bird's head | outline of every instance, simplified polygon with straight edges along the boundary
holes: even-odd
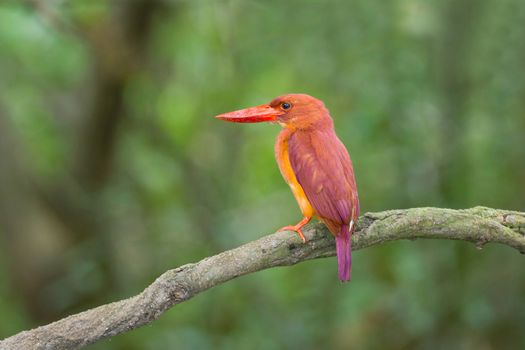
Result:
[[[311,96],[304,94],[288,94],[277,97],[269,103],[219,115],[215,118],[231,122],[246,123],[270,122],[277,123],[286,128],[293,129],[306,129],[323,125],[332,125],[332,120],[323,102]]]

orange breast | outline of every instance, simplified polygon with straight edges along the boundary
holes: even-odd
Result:
[[[275,156],[282,175],[294,194],[302,213],[306,217],[311,217],[315,215],[315,211],[305,194],[303,189],[297,180],[290,163],[288,151],[288,140],[292,131],[284,128],[279,134],[275,146]]]

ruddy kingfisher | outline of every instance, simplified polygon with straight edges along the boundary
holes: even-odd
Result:
[[[314,216],[318,217],[328,228],[335,237],[339,277],[340,281],[349,281],[351,266],[351,236],[359,215],[359,201],[352,163],[348,151],[335,133],[333,121],[327,109],[322,101],[306,94],[287,94],[273,99],[271,103],[219,115],[215,118],[231,122],[244,123],[270,122],[280,124],[283,128],[277,138],[275,145],[275,157],[282,175],[290,187],[297,201],[304,218],[295,225],[282,227],[279,231],[288,230],[295,231],[305,243],[306,241],[302,229]]]

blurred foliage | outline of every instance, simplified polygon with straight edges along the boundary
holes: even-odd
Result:
[[[0,1],[0,338],[86,308],[136,294],[163,271],[248,242],[300,218],[300,213],[273,160],[273,142],[279,127],[263,125],[233,125],[213,120],[215,114],[265,102],[286,92],[305,92],[324,100],[335,120],[337,132],[350,150],[356,171],[363,212],[420,206],[465,207],[480,205],[525,211],[525,2],[518,0],[486,1],[463,0],[323,1],[96,0],[10,1]],[[335,259],[326,259],[259,273],[227,283],[173,309],[152,325],[91,347],[95,349],[278,349],[524,349],[525,281],[523,257],[505,246],[488,246],[481,252],[462,242],[420,241],[396,243],[355,253],[353,282],[343,286],[337,282]]]

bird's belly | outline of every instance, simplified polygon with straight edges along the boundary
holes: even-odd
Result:
[[[290,163],[288,151],[287,137],[281,137],[281,134],[276,144],[276,159],[282,175],[289,186],[300,208],[303,215],[307,217],[312,217],[315,215],[315,211],[307,197],[302,187],[297,180]]]

